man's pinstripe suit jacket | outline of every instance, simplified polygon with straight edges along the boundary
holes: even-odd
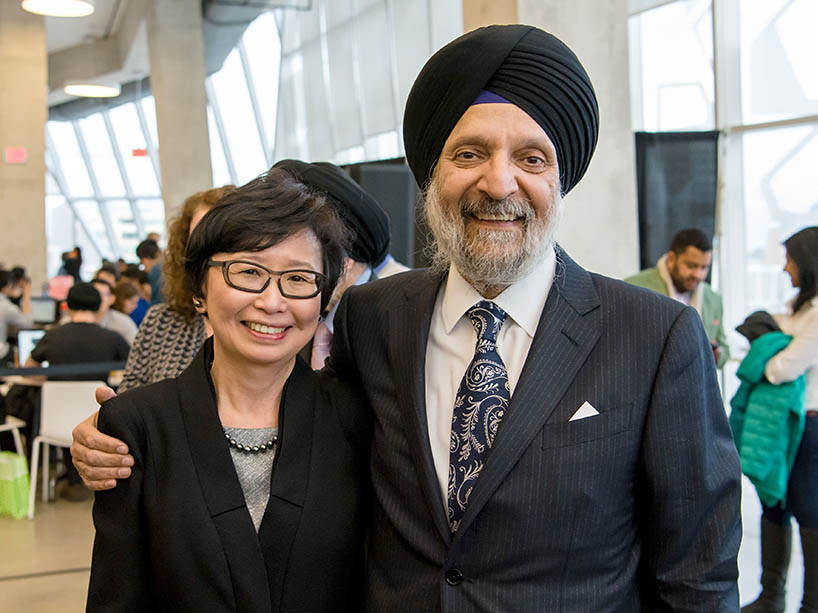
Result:
[[[449,530],[429,446],[424,389],[424,360],[432,310],[442,279],[424,271],[413,271],[349,290],[339,308],[329,369],[362,386],[374,410],[375,425],[370,471],[375,491],[368,563],[368,610],[393,611],[738,611],[737,554],[741,536],[739,463],[719,393],[712,354],[696,311],[673,300],[584,270],[559,249],[557,273],[518,383],[456,537]],[[570,422],[569,418],[587,400],[600,415]]]

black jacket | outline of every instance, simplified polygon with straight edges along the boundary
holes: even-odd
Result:
[[[284,389],[279,418],[279,442],[271,479],[271,494],[258,535],[254,528],[221,427],[207,371],[213,351],[210,339],[180,377],[129,391],[102,406],[99,429],[125,441],[135,459],[133,474],[112,490],[97,493],[93,514],[96,530],[87,611],[134,611],[360,611],[364,577],[364,546],[369,491],[367,468],[371,434],[371,415],[366,403],[350,389],[313,371],[299,359]]]

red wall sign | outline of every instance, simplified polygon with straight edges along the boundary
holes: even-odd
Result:
[[[24,147],[19,147],[7,146],[4,150],[4,161],[8,164],[25,164],[27,157],[27,149]]]

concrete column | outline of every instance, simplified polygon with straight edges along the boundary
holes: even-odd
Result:
[[[463,14],[464,32],[468,32],[483,26],[495,24],[507,24],[518,23],[518,13],[517,0],[463,0]]]
[[[26,267],[37,289],[46,278],[45,193],[45,126],[47,119],[47,55],[43,17],[31,14],[21,9],[19,0],[0,0],[0,115],[0,208],[4,222],[0,226],[0,261],[8,266],[19,264]],[[25,150],[25,162],[20,164],[7,163],[5,155],[8,146]]]
[[[151,87],[156,103],[157,121],[162,188],[166,217],[173,216],[188,195],[212,187],[212,176],[206,107],[204,43],[202,32],[201,0],[148,0],[148,38],[151,69]]]
[[[600,128],[599,141],[590,167],[580,183],[565,199],[565,215],[558,236],[559,242],[574,259],[587,268],[614,277],[626,276],[638,271],[638,237],[634,139],[631,125],[628,41],[628,0],[610,0],[606,2],[595,0],[518,0],[519,22],[537,26],[559,37],[576,53],[591,77],[600,106]]]

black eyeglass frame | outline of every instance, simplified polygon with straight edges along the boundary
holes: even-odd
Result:
[[[282,271],[278,271],[272,270],[256,262],[238,259],[224,261],[208,260],[207,267],[217,267],[222,269],[223,277],[228,286],[238,290],[250,293],[259,294],[263,293],[269,286],[274,274],[277,278],[276,281],[279,291],[283,297],[293,299],[310,299],[320,295],[329,279],[325,275],[310,269],[290,269]],[[235,263],[248,264],[263,270],[270,275],[262,287],[257,290],[250,289],[238,286],[229,280],[228,267]],[[316,291],[310,295],[304,296],[295,295],[288,293],[282,288],[281,279],[282,275],[293,272],[308,273],[315,276],[316,280]]]

